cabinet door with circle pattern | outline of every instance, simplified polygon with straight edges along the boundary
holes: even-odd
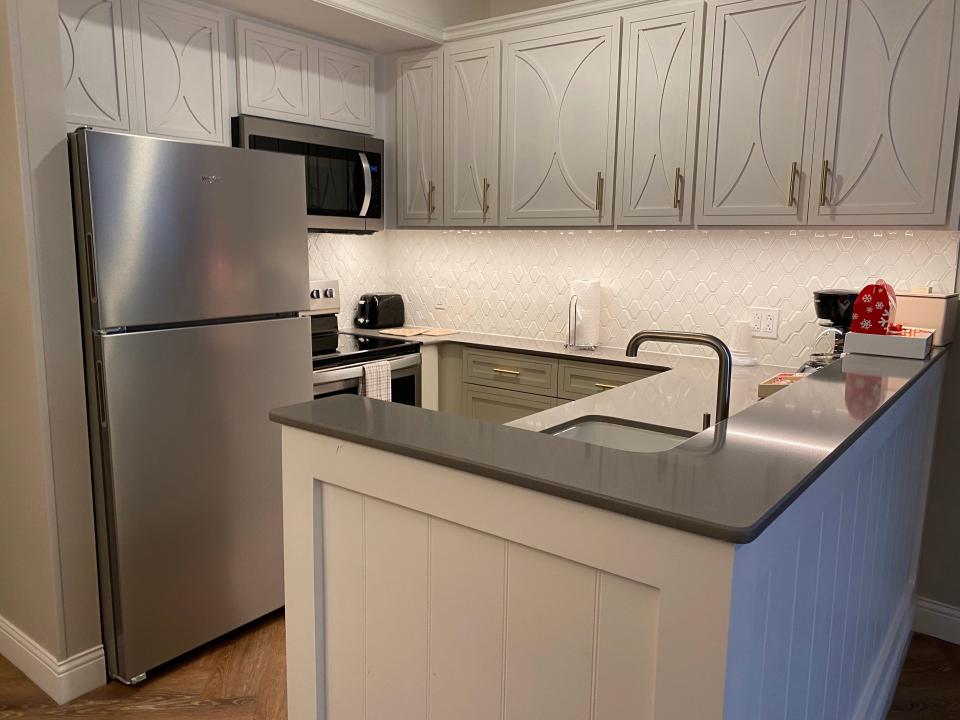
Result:
[[[691,223],[693,187],[703,33],[703,2],[642,6],[624,16],[624,47],[622,52],[617,199],[617,223],[623,225]]]
[[[326,43],[318,43],[319,92],[319,123],[326,126],[372,134],[374,130],[374,58],[370,55]]]
[[[818,144],[811,193],[814,200],[811,222],[853,224],[942,224],[946,223],[960,89],[960,7],[954,0],[838,0],[831,59],[826,52],[822,76],[829,79],[829,94]]]
[[[139,8],[139,39],[137,61],[142,79],[142,107],[146,132],[152,135],[229,144],[228,115],[230,106],[225,100],[226,77],[225,36],[225,18],[222,14],[169,0],[141,0]]]
[[[616,132],[620,31],[620,16],[603,15],[510,33],[503,38],[503,75],[500,216],[502,225],[607,225],[612,223],[613,176]]]
[[[702,224],[798,224],[805,218],[804,175],[809,173],[817,89],[811,87],[811,65],[815,46],[819,51],[822,34],[816,13],[822,4],[815,0],[715,0],[709,4],[704,57],[697,220]]]
[[[67,123],[70,130],[79,125],[130,131],[132,128],[128,96],[123,37],[123,16],[121,0],[59,0],[60,44]]]
[[[317,104],[316,91],[312,89],[315,79],[311,60],[312,48],[309,40],[303,36],[239,19],[236,23],[239,109],[240,113],[304,123],[310,122],[312,106]]]

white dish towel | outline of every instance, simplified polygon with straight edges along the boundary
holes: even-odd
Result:
[[[359,395],[366,397],[386,401],[392,401],[391,382],[391,370],[389,361],[370,362],[363,365],[359,388]]]

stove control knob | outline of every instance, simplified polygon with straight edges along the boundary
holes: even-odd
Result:
[[[333,288],[326,288],[323,292],[323,296],[326,298],[331,299],[335,297],[335,292]]]
[[[320,299],[321,297],[321,291],[318,289],[314,289],[310,291],[310,298],[316,300]]]

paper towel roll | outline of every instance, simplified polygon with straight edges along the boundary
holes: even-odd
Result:
[[[571,331],[571,344],[577,347],[596,347],[599,343],[601,297],[599,280],[574,280],[571,285],[571,298],[576,297],[576,308],[574,313],[574,303],[571,301],[571,315],[569,319]]]

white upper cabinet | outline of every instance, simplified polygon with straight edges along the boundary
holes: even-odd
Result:
[[[479,41],[467,41],[447,46],[445,50],[444,153],[445,172],[444,195],[445,221],[447,225],[498,225],[500,89],[500,58],[501,46],[499,40],[486,38]]]
[[[325,43],[317,43],[319,77],[319,113],[318,124],[370,134],[374,133],[374,56]]]
[[[226,78],[225,17],[221,14],[170,0],[141,0],[139,8],[139,42],[135,59],[142,80],[143,114],[145,131],[152,135],[229,144],[229,107],[225,99]]]
[[[69,129],[84,125],[128,131],[132,129],[128,96],[124,53],[122,8],[120,0],[60,0],[60,45],[63,74],[66,114]]]
[[[431,50],[397,58],[396,98],[397,102],[397,221],[400,226],[443,226],[443,109],[442,104],[443,82],[443,54],[441,49]]]
[[[958,108],[960,102],[960,29],[958,25],[958,3],[953,0],[833,0],[827,28],[834,28],[832,55],[826,47],[822,77],[830,79],[821,99],[823,130],[819,135],[811,184],[811,223],[945,224],[946,220]]]
[[[500,215],[502,225],[611,225],[614,172],[620,32],[620,16],[602,15],[514,32],[503,37],[503,74]]]
[[[237,20],[238,104],[241,113],[368,133],[374,133],[374,59],[371,55],[313,39],[306,36],[243,20]]]
[[[236,25],[237,47],[238,103],[240,113],[304,123],[309,123],[316,110],[318,100],[315,88],[315,73],[311,66],[312,49],[308,39],[299,35],[238,19]]]
[[[694,178],[696,139],[699,99],[704,6],[702,2],[646,6],[624,15],[624,45],[621,71],[619,153],[618,158],[616,219],[619,225],[671,225],[692,223],[692,189],[687,183]]]
[[[819,37],[816,0],[712,0],[709,6],[704,57],[697,219],[701,224],[798,224],[805,218],[805,186],[802,171],[810,166],[816,94],[810,87],[812,53]]]

